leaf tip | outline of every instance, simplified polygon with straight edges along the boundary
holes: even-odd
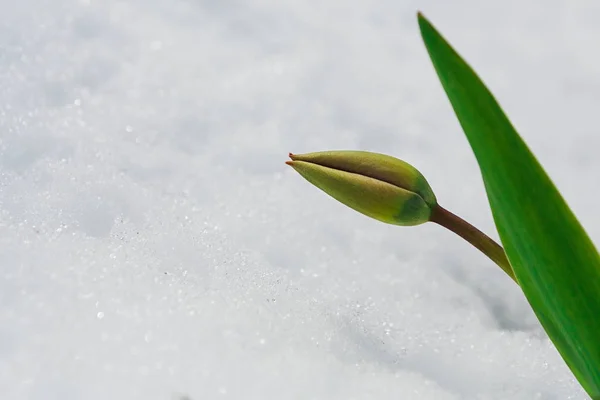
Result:
[[[426,17],[425,16],[421,11],[417,11],[417,17],[419,28],[422,30],[425,25],[429,25],[430,24]]]

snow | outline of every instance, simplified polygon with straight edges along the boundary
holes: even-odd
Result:
[[[410,228],[391,227],[368,219],[325,196],[284,164],[287,153],[339,149],[359,149],[388,153],[412,163],[426,176],[442,204],[497,238],[476,163],[437,80],[418,34],[415,11],[421,9],[485,79],[597,244],[600,240],[597,113],[600,97],[599,7],[597,1],[446,1],[182,0],[22,0],[1,2],[0,27],[0,391],[3,399],[165,399],[324,399],[547,400],[587,398],[543,332],[518,288],[490,261],[449,232],[431,224]]]

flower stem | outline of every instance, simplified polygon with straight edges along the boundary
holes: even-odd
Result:
[[[517,282],[511,266],[502,247],[488,236],[461,218],[449,211],[438,205],[433,210],[430,221],[438,224],[450,230],[460,236],[483,253],[498,265],[512,279]]]

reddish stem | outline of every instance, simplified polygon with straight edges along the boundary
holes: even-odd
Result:
[[[493,261],[516,282],[517,282],[511,266],[502,247],[488,236],[461,218],[449,211],[438,205],[433,210],[430,221],[438,224],[452,231],[464,239],[478,249]]]

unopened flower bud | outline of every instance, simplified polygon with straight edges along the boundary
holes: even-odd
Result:
[[[291,160],[286,163],[291,166],[307,180],[337,200],[363,214],[386,223],[405,226],[418,225],[429,221],[432,210],[438,203],[428,183],[418,170],[403,161],[387,155],[362,151],[327,151],[297,155],[289,153]]]

